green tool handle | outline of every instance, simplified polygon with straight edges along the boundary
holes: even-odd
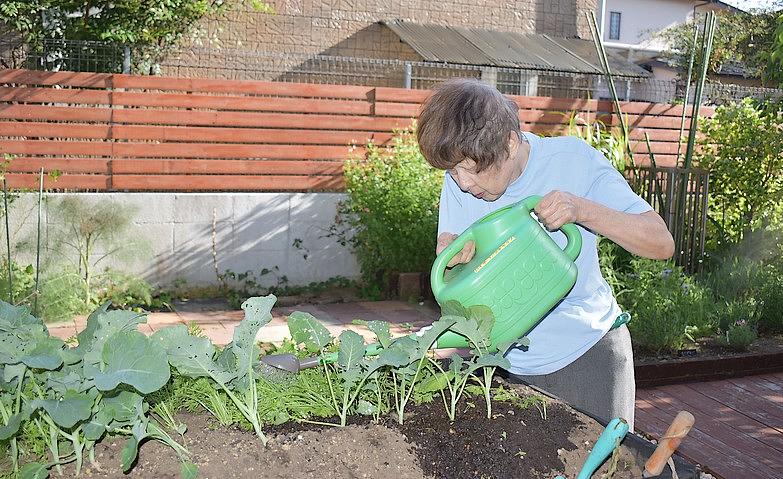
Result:
[[[330,364],[338,361],[338,352],[332,352],[326,354],[322,356],[318,356],[311,358],[301,360],[300,364],[304,369],[306,362],[309,366],[310,363],[307,361],[315,361],[320,362],[326,364]],[[371,343],[367,345],[365,352],[365,356],[374,356],[379,354],[382,349],[378,343]]]
[[[450,260],[461,251],[467,242],[474,239],[473,229],[470,228],[460,235],[441,252],[437,257],[433,265],[431,279],[431,286],[434,297],[438,298],[446,284],[444,276]]]
[[[614,418],[607,426],[597,440],[576,479],[590,479],[594,473],[613,452],[614,450],[625,437],[629,430],[629,425],[623,418]]]
[[[567,239],[567,243],[564,252],[569,259],[573,260],[574,262],[581,252],[582,241],[582,237],[576,225],[569,223],[562,226],[560,229],[565,235]],[[517,208],[521,210],[524,214],[530,216],[543,197],[538,195],[534,195],[524,199],[517,204]]]

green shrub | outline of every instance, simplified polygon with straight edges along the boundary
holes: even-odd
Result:
[[[365,293],[377,296],[388,288],[390,272],[428,272],[435,257],[439,196],[443,181],[443,173],[431,167],[424,159],[420,152],[412,130],[405,130],[397,133],[389,146],[368,145],[365,158],[347,161],[345,165],[345,172],[347,199],[340,207],[336,224],[331,233],[340,240],[351,243],[356,253],[365,286]]]
[[[713,221],[710,242],[711,248],[719,248],[727,244],[736,243],[748,232],[758,229],[764,225],[780,220],[780,198],[783,193],[783,116],[780,111],[783,104],[771,101],[758,103],[750,99],[745,99],[739,102],[718,107],[713,117],[703,121],[701,129],[704,134],[697,160],[699,167],[710,170],[710,210]]]
[[[759,314],[759,327],[762,332],[775,333],[783,333],[783,277],[779,276],[770,280],[759,292],[761,306]]]
[[[738,323],[730,326],[726,332],[718,335],[716,340],[718,344],[724,347],[738,351],[747,351],[750,345],[757,339],[758,335],[753,327],[746,323]]]
[[[40,291],[37,303],[38,316],[49,322],[54,322],[72,319],[74,315],[85,313],[88,309],[80,294],[83,289],[81,279],[77,273],[66,269],[53,273],[41,274],[39,287]],[[32,311],[35,306],[35,269],[31,264],[23,268],[12,262],[13,303],[17,305],[27,305]],[[2,271],[0,271],[0,299],[7,301],[10,299],[8,293],[8,283],[7,262],[3,262]]]
[[[624,276],[625,290],[618,295],[618,302],[634,315],[629,327],[634,343],[641,350],[657,353],[675,351],[683,347],[690,335],[701,335],[713,330],[714,305],[710,291],[685,274],[681,268],[673,265],[672,261],[664,262],[640,258],[634,258],[631,262],[631,272]]]
[[[720,309],[716,314],[717,322],[719,333],[724,333],[737,324],[746,324],[756,326],[759,315],[759,304],[754,297],[747,297],[743,299],[727,302],[725,307]]]

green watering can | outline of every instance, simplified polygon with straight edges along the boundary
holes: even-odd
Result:
[[[465,307],[484,305],[491,309],[495,320],[490,336],[493,348],[502,343],[516,341],[525,335],[571,290],[577,279],[577,268],[574,261],[581,252],[582,237],[575,224],[566,224],[560,229],[567,237],[566,249],[561,249],[531,213],[542,197],[532,196],[517,203],[500,209],[487,215],[475,222],[438,255],[431,270],[431,287],[435,298],[441,306],[454,299]],[[437,348],[459,348],[468,346],[466,338],[448,330],[436,341]],[[475,242],[475,256],[469,263],[458,265],[447,271],[447,264],[471,240]]]

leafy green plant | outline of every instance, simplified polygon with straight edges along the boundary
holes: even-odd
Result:
[[[578,116],[577,112],[572,112],[569,121],[567,125],[566,134],[570,136],[574,136],[583,140],[603,154],[617,170],[624,173],[629,165],[627,154],[626,139],[621,129],[617,128],[608,128],[604,123],[598,120],[591,122],[586,121]]]
[[[750,345],[756,340],[758,336],[753,326],[745,321],[740,321],[731,325],[723,332],[717,336],[717,343],[725,347],[738,351],[747,351]]]
[[[759,305],[757,301],[754,297],[747,297],[742,299],[731,301],[726,303],[725,307],[720,309],[717,313],[717,323],[719,334],[724,333],[736,324],[746,324],[754,326],[758,323],[759,309]]]
[[[336,362],[329,361],[326,356],[326,348],[334,341],[327,329],[308,313],[296,312],[289,315],[288,326],[292,336],[296,342],[303,343],[309,352],[319,354],[328,383],[332,404],[340,419],[340,426],[345,426],[350,409],[357,400],[367,381],[377,370],[385,366],[399,365],[403,359],[401,352],[389,349],[384,351],[375,359],[365,357],[366,345],[362,336],[350,330],[344,331],[339,338],[339,348]],[[386,334],[381,333],[384,342],[388,336],[388,324],[386,324]],[[372,413],[373,409],[364,404],[364,412]]]
[[[776,333],[783,333],[783,275],[773,278],[760,289],[759,293],[761,306],[759,313],[759,327],[763,332]]]
[[[246,4],[259,12],[273,13],[274,9],[268,4],[259,0],[210,1],[202,0],[175,0],[163,2],[121,2],[101,4],[99,9],[89,1],[57,0],[9,0],[0,4],[0,20],[17,30],[34,49],[40,49],[45,39],[60,39],[110,41],[122,45],[133,45],[147,63],[142,62],[136,66],[143,73],[155,73],[154,63],[161,55],[175,46],[181,39],[199,33],[198,22],[204,17],[225,15],[239,5]],[[116,71],[118,66],[105,60],[99,71]],[[67,64],[60,66],[67,70]]]
[[[749,98],[738,102],[717,107],[714,117],[704,120],[701,129],[704,134],[701,144],[701,150],[696,159],[700,167],[710,170],[710,208],[713,225],[720,226],[713,233],[712,248],[718,248],[737,243],[750,232],[779,219],[779,199],[783,191],[783,115],[783,103],[772,101],[757,103]]]
[[[619,295],[618,300],[625,309],[633,312],[634,320],[628,324],[635,345],[641,349],[655,353],[680,350],[688,339],[688,335],[700,335],[713,331],[714,303],[711,292],[706,288],[684,273],[681,267],[675,266],[671,261],[663,262],[639,258],[634,258],[631,262],[631,272],[625,275],[626,291]]]
[[[45,478],[52,467],[61,472],[62,463],[75,462],[76,474],[80,473],[86,455],[93,462],[95,443],[108,433],[129,436],[122,454],[123,471],[129,471],[136,458],[139,444],[146,440],[157,440],[170,446],[180,457],[184,473],[195,469],[188,459],[188,451],[178,443],[155,421],[149,418],[145,396],[162,388],[170,379],[166,350],[136,330],[139,324],[144,322],[144,316],[133,312],[109,311],[106,304],[91,314],[84,329],[78,336],[78,347],[70,348],[61,340],[49,336],[44,323],[30,315],[27,307],[0,303],[0,364],[3,370],[4,390],[12,393],[0,393],[0,415],[4,422],[0,430],[0,440],[9,440],[13,471]],[[32,424],[47,441],[50,458],[47,462],[31,462],[20,469],[17,437],[27,424]],[[63,441],[71,446],[65,450],[61,447]]]
[[[262,298],[250,298],[242,306],[245,312],[245,317],[235,328],[232,342],[219,352],[207,338],[191,336],[186,325],[178,325],[161,329],[152,335],[151,340],[161,344],[167,353],[169,362],[181,375],[194,378],[208,377],[227,395],[249,423],[264,445],[268,441],[262,430],[258,410],[257,368],[260,350],[255,343],[255,338],[260,328],[269,322],[272,317],[270,313],[276,299],[272,294]]]
[[[50,236],[55,239],[48,247],[52,255],[71,259],[83,282],[83,300],[86,305],[93,305],[96,299],[94,295],[94,283],[100,266],[106,259],[130,260],[146,248],[146,243],[130,232],[135,209],[110,201],[103,201],[97,204],[92,204],[78,197],[67,197],[56,203],[56,210],[59,215],[58,222],[53,223]]]
[[[717,28],[709,61],[708,69],[710,74],[718,73],[722,65],[733,62],[741,62],[748,75],[754,78],[759,78],[771,85],[775,86],[775,77],[765,73],[773,50],[776,21],[779,14],[770,9],[769,10],[750,12],[725,10],[717,11],[718,19]],[[695,48],[694,70],[698,71],[703,63],[703,54],[694,42],[692,33],[693,23],[687,22],[666,29],[660,35],[670,50],[667,54],[677,66],[677,70],[681,72],[687,71],[691,53]],[[703,14],[699,13],[692,21],[702,25]]]
[[[389,146],[367,145],[365,158],[347,161],[344,167],[347,198],[339,207],[335,223],[329,234],[343,244],[350,244],[356,252],[364,283],[366,295],[379,296],[389,288],[389,275],[395,272],[416,272],[429,271],[435,255],[439,197],[444,174],[432,168],[424,159],[411,129],[397,132]]]
[[[428,352],[439,336],[455,324],[457,317],[443,316],[432,324],[430,328],[413,335],[404,336],[391,341],[385,339],[380,342],[385,349],[383,354],[395,355],[400,358],[399,362],[391,371],[393,390],[393,398],[398,422],[404,425],[405,409],[411,399],[416,388],[417,381],[422,379],[429,360]]]
[[[441,390],[444,406],[451,422],[456,419],[456,406],[463,394],[469,379],[473,378],[482,389],[486,406],[487,418],[491,418],[491,389],[492,379],[497,368],[510,369],[510,362],[503,356],[515,343],[499,344],[496,352],[492,352],[490,333],[494,324],[494,317],[487,306],[474,306],[466,308],[457,302],[452,301],[443,305],[443,313],[446,317],[456,319],[449,329],[467,338],[471,350],[472,357],[466,361],[456,353],[451,356],[447,372],[437,361],[430,359],[431,363],[440,373],[445,380],[446,388]],[[528,343],[526,338],[522,338],[518,341],[524,345]],[[450,397],[447,401],[444,389],[448,389]],[[481,378],[475,374],[478,370],[482,371]]]

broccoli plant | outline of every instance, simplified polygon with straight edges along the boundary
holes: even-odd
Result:
[[[450,329],[466,338],[471,348],[471,358],[466,361],[456,353],[451,356],[448,370],[444,369],[440,363],[430,358],[431,365],[440,372],[441,383],[446,385],[440,389],[446,411],[451,421],[456,419],[456,407],[470,379],[474,379],[482,389],[486,405],[487,418],[491,418],[491,381],[498,367],[509,369],[511,364],[504,356],[507,351],[517,343],[524,345],[528,344],[527,338],[523,338],[516,342],[510,342],[493,346],[490,335],[495,320],[490,309],[485,306],[473,306],[466,308],[456,302],[447,302],[443,308],[443,313],[456,320]],[[444,394],[447,388],[449,392],[449,398]],[[481,376],[477,375],[476,371],[481,371]]]
[[[12,466],[22,477],[46,478],[53,467],[62,475],[62,464],[74,462],[76,475],[80,474],[85,456],[94,463],[94,445],[106,434],[130,436],[122,452],[123,471],[129,471],[136,459],[139,444],[146,440],[157,440],[170,446],[181,458],[183,478],[195,477],[197,467],[188,460],[189,452],[174,440],[163,428],[148,416],[149,405],[143,397],[162,388],[171,377],[165,348],[137,331],[138,325],[146,320],[144,315],[123,311],[108,311],[107,303],[89,316],[85,329],[78,336],[78,347],[68,348],[63,341],[50,336],[42,321],[31,316],[28,309],[0,302],[0,366],[3,384],[0,390],[0,416],[3,422],[0,432],[0,440],[9,440]],[[30,463],[20,468],[16,438],[29,422],[47,441],[51,461]],[[70,446],[63,451],[63,441]]]
[[[327,378],[333,406],[340,419],[340,426],[345,426],[349,412],[364,390],[375,388],[380,402],[381,397],[378,371],[387,366],[397,367],[405,361],[405,355],[399,350],[383,350],[375,357],[366,357],[368,350],[363,337],[356,332],[348,330],[341,333],[338,343],[339,347],[336,362],[326,352],[326,348],[333,342],[333,338],[325,327],[320,324],[310,313],[296,312],[289,316],[288,323],[289,329],[294,340],[305,345],[309,352],[320,354],[321,363]],[[380,341],[388,344],[389,337],[388,324],[384,325],[380,322],[374,322],[373,326]],[[366,414],[376,413],[380,408],[380,403],[373,405],[368,402],[361,402],[357,407],[358,412]]]
[[[185,324],[160,329],[152,335],[152,340],[162,345],[168,353],[169,361],[181,375],[193,378],[204,377],[210,378],[219,388],[225,392],[246,420],[250,422],[254,431],[265,446],[268,441],[262,430],[259,415],[259,402],[257,385],[260,350],[255,341],[258,331],[271,320],[271,309],[277,299],[273,294],[263,297],[253,297],[241,304],[246,316],[235,328],[232,342],[219,352],[208,338],[191,336]]]

